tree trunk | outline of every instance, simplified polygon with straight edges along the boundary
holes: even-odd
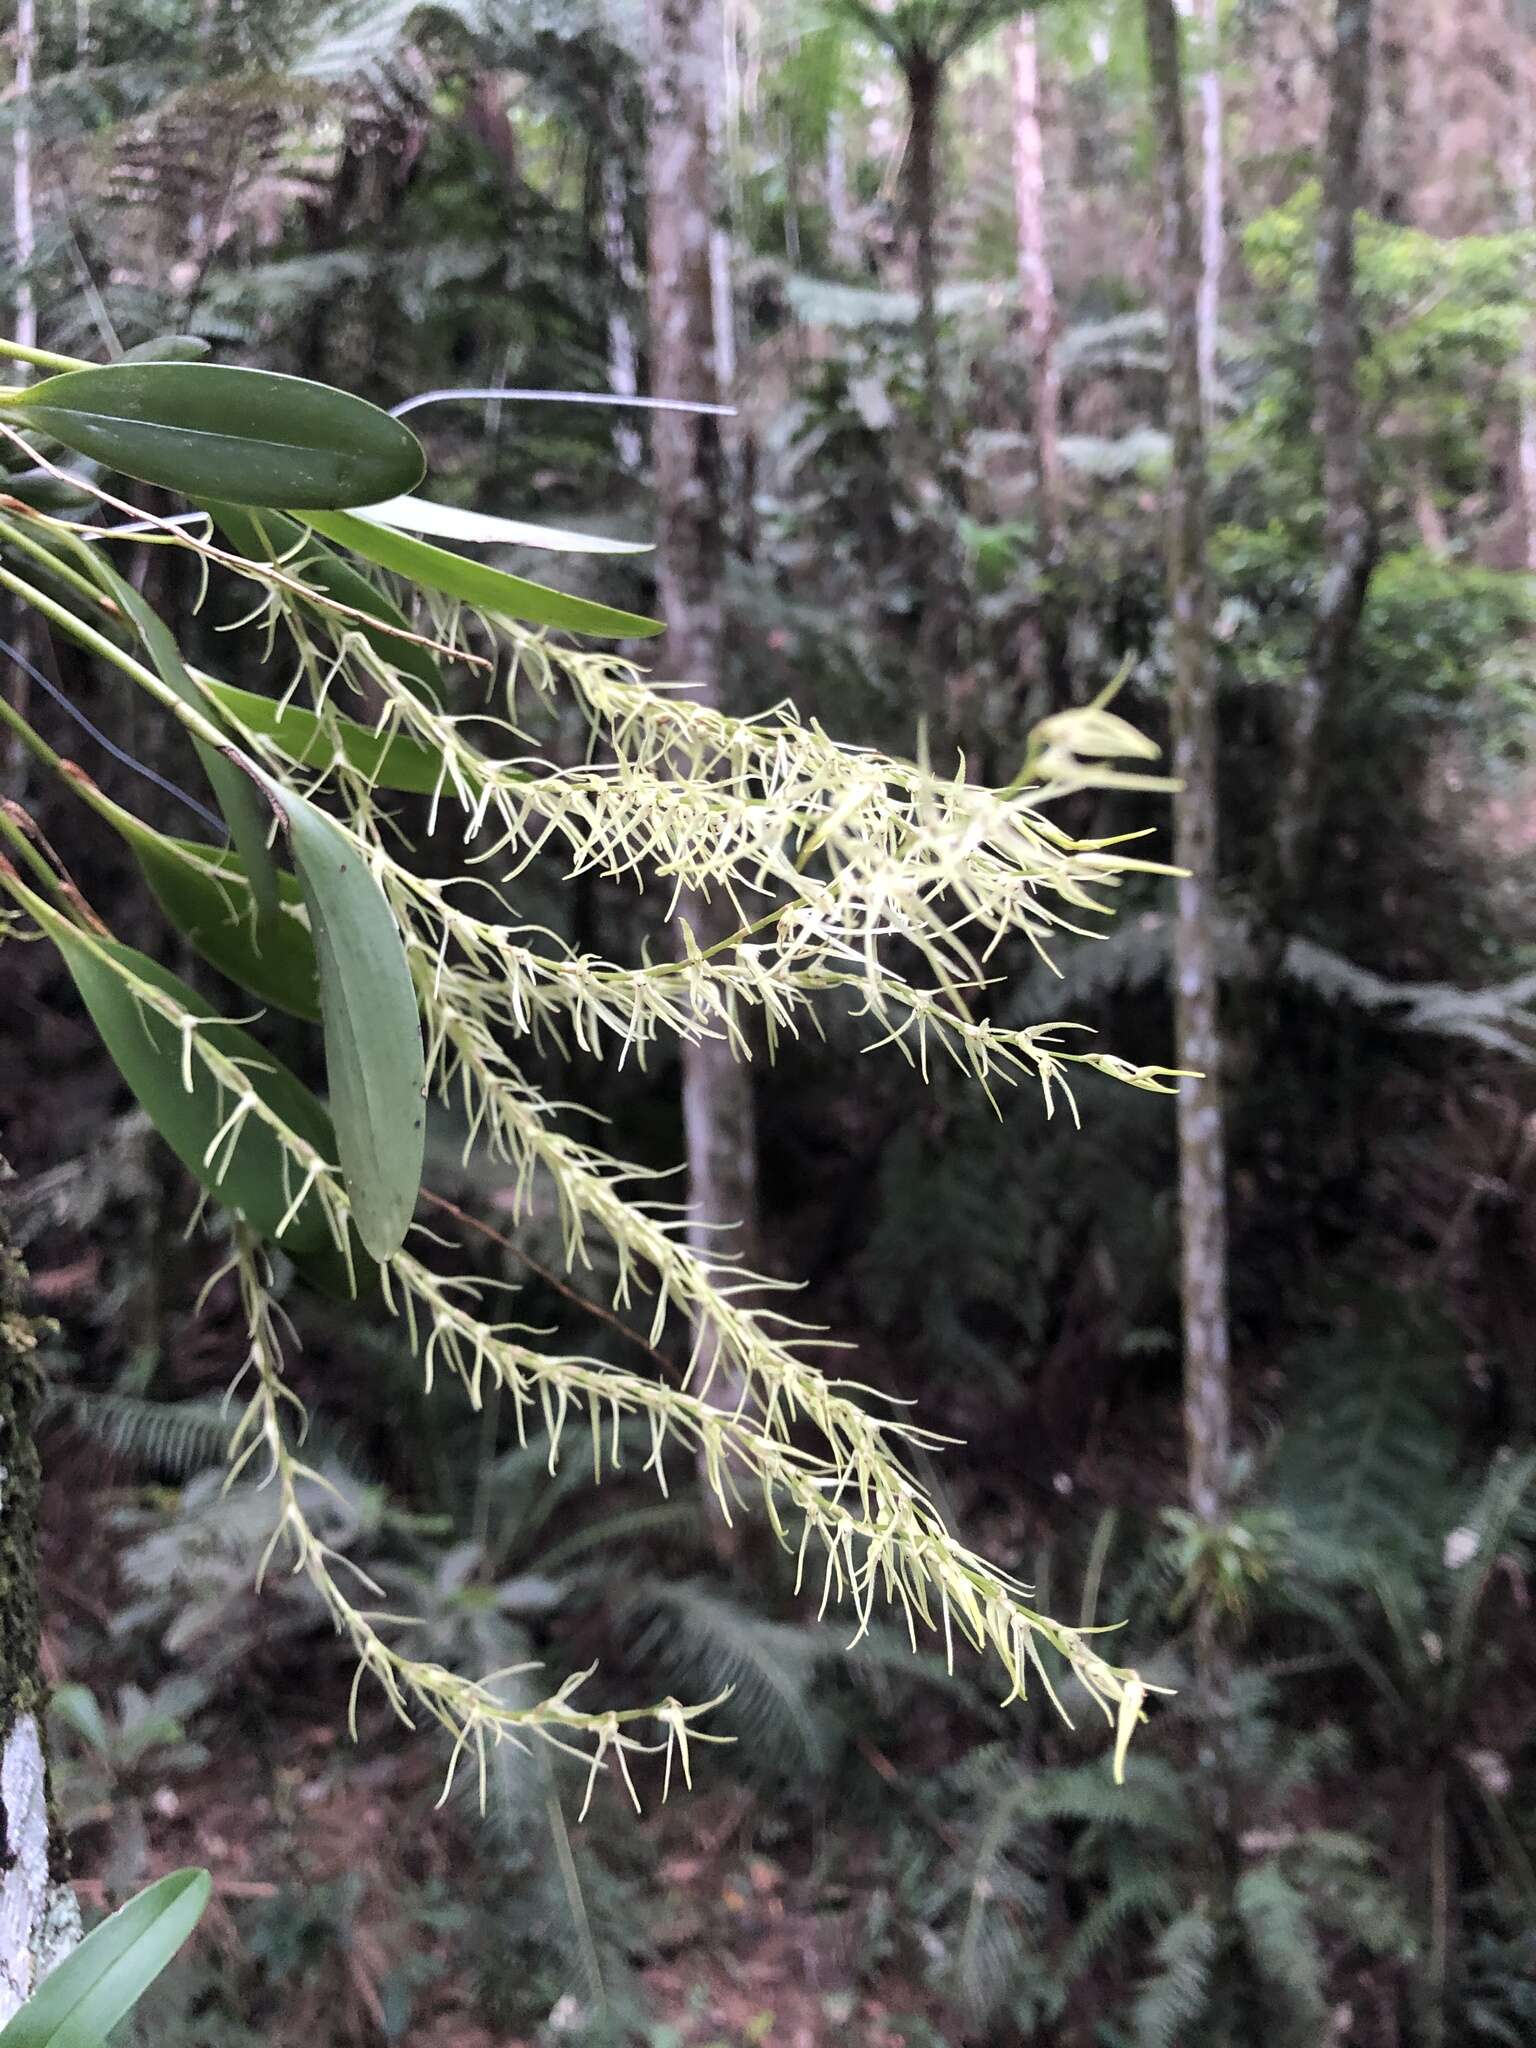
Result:
[[[1318,305],[1314,376],[1324,504],[1323,563],[1307,666],[1298,689],[1291,748],[1276,831],[1279,879],[1275,921],[1282,930],[1304,905],[1322,806],[1322,739],[1330,714],[1346,686],[1378,548],[1359,377],[1361,338],[1355,283],[1355,216],[1361,201],[1362,144],[1368,108],[1373,0],[1336,0],[1318,239]]]
[[[14,296],[14,340],[28,348],[37,346],[37,320],[35,295],[29,272],[35,256],[35,226],[32,181],[32,119],[31,104],[37,48],[35,0],[18,0],[14,31],[16,53],[15,66],[16,109],[13,128],[13,235],[18,273]]]
[[[834,107],[828,117],[825,150],[825,198],[829,227],[829,253],[834,267],[841,272],[853,274],[859,267],[859,246],[853,223],[848,190],[845,123],[842,109]]]
[[[624,168],[616,144],[605,153],[601,174],[601,209],[604,258],[608,274],[609,302],[607,323],[609,381],[614,392],[631,397],[639,392],[639,352],[631,311],[639,294],[639,271],[627,216]],[[614,449],[623,470],[637,472],[643,459],[643,440],[631,417],[615,410]]]
[[[649,52],[649,322],[653,389],[661,396],[713,401],[724,393],[717,185],[712,109],[721,93],[722,24],[715,0],[648,0]],[[668,636],[663,644],[668,676],[700,685],[695,701],[719,704],[724,634],[723,453],[719,421],[712,417],[662,413],[654,417],[653,439],[658,505],[658,571]],[[729,1250],[753,1259],[756,1251],[756,1153],[751,1081],[724,1041],[713,1038],[682,1048],[683,1101],[691,1212],[690,1241],[703,1251]],[[738,923],[727,898],[690,896],[682,908],[702,948],[728,936]],[[708,1226],[737,1225],[727,1237]]]
[[[904,68],[909,100],[909,128],[907,170],[907,207],[913,250],[913,273],[918,306],[918,334],[928,426],[938,443],[944,444],[946,416],[939,334],[937,236],[937,161],[939,121],[943,83],[943,66],[923,51],[908,56]]]
[[[1175,941],[1176,1064],[1198,1075],[1182,1084],[1178,1105],[1179,1178],[1186,1440],[1190,1507],[1206,1523],[1222,1520],[1231,1482],[1231,1372],[1227,1298],[1227,1224],[1217,964],[1217,735],[1206,554],[1206,461],[1200,359],[1200,238],[1190,188],[1178,19],[1173,0],[1145,0],[1146,37],[1157,148],[1169,361],[1168,419],[1172,442],[1167,529],[1168,588],[1173,637],[1172,756],[1181,789],[1175,801],[1175,863],[1188,872],[1177,886]]]
[[[1033,12],[1022,15],[1013,31],[1011,57],[1013,97],[1013,167],[1017,222],[1017,261],[1029,356],[1032,424],[1039,481],[1039,517],[1045,553],[1053,552],[1059,525],[1060,481],[1060,381],[1056,355],[1057,311],[1046,235],[1044,150],[1041,120],[1038,33]]]
[[[1202,133],[1201,274],[1198,315],[1201,387],[1208,421],[1216,392],[1222,276],[1225,261],[1223,91],[1221,69],[1220,0],[1200,0],[1198,17],[1202,40],[1202,65],[1198,86]]]
[[[40,1671],[40,1605],[38,1575],[38,1526],[41,1477],[33,1426],[43,1383],[36,1359],[36,1329],[24,1311],[25,1270],[10,1243],[0,1209],[0,1834],[0,2026],[20,2007],[40,1979],[80,1938],[80,1915],[66,1876],[62,1845],[53,1822],[43,1737],[46,1688]]]
[[[1517,12],[1510,24],[1512,97],[1514,120],[1512,159],[1512,193],[1517,227],[1526,234],[1536,230],[1536,124],[1531,105],[1531,94],[1536,88],[1536,73],[1525,31]],[[1518,389],[1518,466],[1524,533],[1523,563],[1527,569],[1536,570],[1536,319],[1528,320],[1521,356]]]

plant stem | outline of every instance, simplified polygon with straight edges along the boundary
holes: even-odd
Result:
[[[0,357],[27,363],[37,367],[61,371],[67,371],[98,367],[85,359],[75,358],[28,346],[5,337],[0,337]]]
[[[7,517],[0,516],[0,536],[9,540],[49,572],[112,617],[118,617],[116,607],[83,573],[69,564]]]
[[[51,597],[0,565],[0,586],[37,610],[85,648],[120,669],[174,716],[194,737],[222,753],[229,748],[229,738],[214,723],[184,701],[160,677]]]

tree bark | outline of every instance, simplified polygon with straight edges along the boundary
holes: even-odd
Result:
[[[37,48],[35,0],[18,0],[14,29],[16,114],[13,129],[13,234],[18,272],[14,296],[14,340],[28,348],[37,346],[37,320],[35,295],[29,272],[35,257],[35,224],[32,179],[32,123],[31,104]]]
[[[1014,27],[1011,51],[1013,102],[1013,169],[1017,222],[1017,261],[1029,355],[1032,424],[1039,481],[1040,525],[1046,553],[1053,551],[1059,526],[1060,486],[1060,380],[1057,359],[1057,308],[1046,234],[1044,149],[1041,114],[1038,30],[1033,12],[1022,15]]]
[[[36,1358],[37,1331],[24,1309],[25,1269],[12,1247],[0,1209],[0,2026],[23,2004],[39,1980],[79,1940],[81,1916],[67,1880],[63,1845],[53,1822],[43,1732],[46,1687],[41,1673],[38,1532],[41,1473],[33,1427],[43,1385]]]
[[[942,445],[946,416],[939,335],[937,233],[937,161],[939,122],[944,76],[943,65],[921,48],[908,55],[903,65],[909,100],[909,131],[907,165],[907,206],[913,246],[913,269],[918,308],[918,335],[928,425]]]
[[[1223,88],[1221,69],[1220,0],[1200,0],[1198,17],[1202,38],[1202,65],[1198,85],[1202,133],[1201,212],[1201,278],[1198,310],[1201,385],[1208,421],[1216,394],[1222,277],[1225,262]]]
[[[1297,691],[1291,750],[1276,831],[1279,883],[1275,922],[1283,929],[1304,904],[1322,811],[1321,749],[1328,718],[1346,686],[1378,547],[1359,374],[1361,336],[1355,277],[1355,217],[1361,202],[1362,147],[1368,107],[1371,58],[1372,0],[1336,0],[1318,237],[1318,308],[1314,371],[1317,423],[1321,445],[1324,522],[1322,574],[1306,668]]]
[[[713,113],[721,92],[722,30],[717,0],[649,0],[648,275],[652,383],[657,395],[713,401],[724,394],[717,159]],[[668,636],[664,642],[669,675],[698,685],[696,702],[720,703],[724,636],[724,460],[719,421],[712,417],[662,413],[654,417],[653,440],[658,506],[658,571]],[[751,1080],[723,1040],[712,1038],[682,1048],[683,1102],[691,1213],[690,1240],[699,1250],[756,1256],[756,1150]],[[690,895],[682,908],[702,948],[726,938],[738,923],[727,899]],[[738,1226],[722,1237],[719,1225]]]
[[[1185,1422],[1189,1498],[1193,1512],[1206,1523],[1223,1519],[1231,1482],[1231,1369],[1227,1295],[1227,1216],[1217,949],[1218,810],[1216,705],[1210,646],[1204,410],[1200,368],[1200,236],[1190,188],[1179,26],[1174,0],[1143,0],[1157,152],[1169,360],[1168,420],[1172,443],[1167,520],[1167,573],[1175,668],[1171,709],[1173,769],[1182,786],[1175,800],[1175,862],[1187,872],[1177,885],[1174,947],[1176,1064],[1196,1072],[1179,1090],[1178,1119]]]

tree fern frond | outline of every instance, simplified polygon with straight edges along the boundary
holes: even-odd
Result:
[[[638,1665],[656,1672],[668,1690],[680,1697],[728,1697],[712,1725],[738,1739],[745,1768],[791,1777],[820,1774],[828,1764],[830,1732],[825,1713],[811,1695],[818,1667],[834,1653],[830,1632],[764,1619],[701,1580],[674,1582],[649,1579],[622,1593],[616,1605],[615,1622],[625,1633],[628,1654]]]
[[[165,1480],[180,1480],[224,1463],[234,1423],[223,1402],[208,1400],[171,1402],[111,1393],[55,1391],[48,1398],[44,1416],[57,1416],[135,1470]]]
[[[1185,1912],[1165,1930],[1155,1947],[1156,1972],[1137,1993],[1133,2009],[1133,2037],[1137,2048],[1185,2048],[1186,2032],[1199,2020],[1210,1994],[1218,1946],[1218,1929],[1208,1911],[1202,1905]]]
[[[1298,2044],[1315,2040],[1325,2013],[1323,1965],[1306,1899],[1272,1857],[1241,1874],[1234,1890],[1234,1907],[1257,1972],[1290,2015],[1289,2033]]]

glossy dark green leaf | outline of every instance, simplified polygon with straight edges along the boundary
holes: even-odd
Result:
[[[210,681],[204,688],[234,727],[272,741],[294,764],[317,768],[329,765],[332,757],[333,738],[316,713],[302,706],[288,705],[226,683]],[[430,795],[438,788],[442,772],[441,756],[408,734],[377,734],[367,727],[338,714],[334,716],[335,735],[348,762],[379,788]]]
[[[277,871],[269,846],[273,814],[248,774],[212,745],[194,737],[193,744],[249,878],[262,915],[276,916],[279,901]],[[207,707],[187,671],[172,632],[134,588],[113,569],[100,548],[79,543],[77,549],[95,577],[142,639],[157,673],[182,701],[207,715]]]
[[[139,1000],[123,979],[125,973],[170,995],[183,1010],[205,1021],[200,1034],[219,1052],[241,1063],[253,1092],[294,1132],[330,1162],[337,1157],[337,1141],[325,1111],[293,1073],[239,1026],[222,1020],[198,993],[152,959],[114,940],[86,935],[57,914],[34,906],[34,913],[58,947],[110,1055],[157,1130],[191,1173],[260,1236],[274,1238],[298,1186],[298,1171],[290,1165],[285,1176],[285,1151],[265,1124],[247,1115],[232,1147],[225,1141],[213,1166],[205,1158],[235,1105],[199,1058],[190,1060],[191,1089],[185,1087],[180,1033],[175,1025]],[[332,1242],[319,1199],[310,1194],[278,1241],[295,1255],[320,1251]]]
[[[254,561],[292,560],[297,574],[329,598],[379,622],[378,628],[359,623],[358,629],[377,654],[413,684],[432,703],[441,703],[441,676],[435,657],[417,642],[400,637],[411,629],[404,613],[361,572],[322,544],[306,526],[280,512],[254,510],[210,500],[203,506],[235,551]],[[313,616],[326,617],[321,607],[306,606]],[[333,628],[343,623],[332,614],[327,621]]]
[[[0,2032],[0,2048],[98,2048],[187,1941],[208,1903],[212,1885],[207,1871],[188,1868],[163,1876],[96,1927],[52,1970]]]
[[[602,605],[525,580],[343,511],[315,510],[298,514],[328,539],[414,583],[443,592],[482,611],[515,620],[601,638],[637,638],[654,636],[664,630],[663,622]]]
[[[312,505],[328,509],[370,503],[413,489],[425,473],[425,457],[411,430],[365,400],[317,383],[259,370],[197,362],[124,362],[54,375],[3,397],[3,407],[71,448],[135,478],[192,496],[260,506]]]
[[[426,1074],[420,1019],[404,942],[386,897],[358,851],[332,820],[301,796],[266,777],[266,785],[288,820],[290,847],[303,890],[317,955],[330,1103],[342,1170],[359,1234],[366,1249],[378,1260],[387,1259],[402,1243],[416,1206],[424,1161]]]

